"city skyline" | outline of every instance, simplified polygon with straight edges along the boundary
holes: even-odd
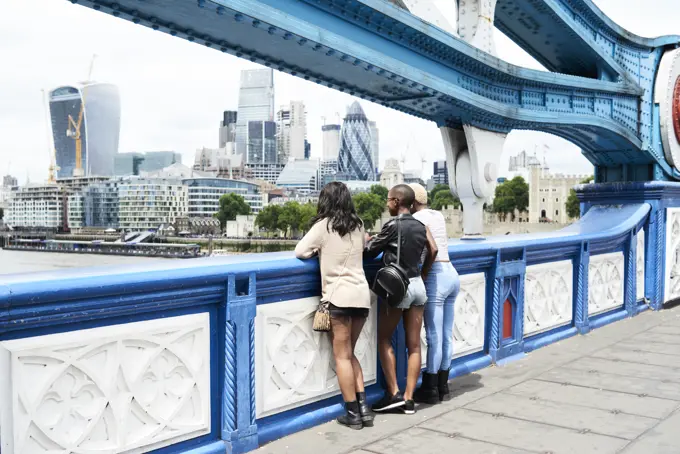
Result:
[[[71,84],[84,78],[92,53],[99,54],[93,80],[114,83],[121,88],[122,116],[120,152],[173,149],[182,153],[184,162],[191,162],[196,148],[218,146],[214,121],[226,110],[236,110],[238,103],[238,83],[241,70],[261,67],[218,52],[69,4],[44,0],[11,0],[1,8],[9,14],[0,14],[0,28],[5,38],[0,46],[5,62],[18,70],[0,76],[4,102],[0,110],[0,146],[5,153],[0,163],[0,174],[14,174],[24,184],[28,175],[33,182],[43,182],[47,177],[49,158],[40,90]],[[427,177],[431,171],[433,161],[444,159],[441,137],[435,125],[359,99],[368,117],[376,121],[380,130],[380,168],[387,158],[399,158],[407,146],[425,150]],[[357,99],[275,71],[276,106],[294,99],[304,101],[308,112],[308,139],[312,146],[312,157],[321,157],[323,117],[329,120]],[[546,158],[551,168],[569,173],[587,173],[591,167],[575,146],[557,138],[519,130],[509,135],[500,167],[502,174],[507,168],[508,157],[541,141],[548,143],[552,151]],[[617,22],[642,36],[672,33],[675,27],[669,17],[659,17],[638,4],[616,9],[615,0],[601,0],[596,3]],[[503,36],[498,45],[499,55],[512,63],[534,68],[541,67]],[[21,17],[30,17],[41,32],[30,31],[21,26]],[[82,33],[89,36],[76,50],[66,43],[75,41]],[[406,161],[406,168],[420,168],[419,155]],[[670,6],[670,0],[657,0]]]

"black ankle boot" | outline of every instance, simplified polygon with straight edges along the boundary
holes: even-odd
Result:
[[[375,415],[371,408],[367,405],[365,392],[356,393],[357,401],[360,415],[364,426],[369,427],[373,427],[373,422]]]
[[[437,377],[438,381],[437,383],[439,398],[440,401],[449,401],[452,397],[450,393],[448,382],[449,380],[449,370],[439,370]]]
[[[420,403],[435,404],[439,402],[439,392],[437,386],[437,374],[432,374],[425,372],[422,377],[422,382],[421,387],[416,390],[413,396],[413,400]]]
[[[359,406],[357,400],[352,402],[345,402],[345,413],[337,418],[337,422],[342,425],[346,426],[352,429],[358,430],[363,427],[362,420],[359,410]]]

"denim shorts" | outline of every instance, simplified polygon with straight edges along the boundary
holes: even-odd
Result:
[[[420,276],[411,278],[408,280],[410,281],[407,293],[402,301],[397,305],[392,307],[397,309],[406,310],[413,306],[424,306],[427,301],[427,295],[425,286],[422,279]]]

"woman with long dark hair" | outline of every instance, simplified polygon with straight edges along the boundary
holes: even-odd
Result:
[[[362,368],[354,352],[356,344],[369,312],[370,306],[370,292],[363,268],[363,255],[365,236],[362,222],[357,214],[348,188],[340,182],[332,182],[325,186],[320,193],[316,216],[312,221],[312,228],[297,245],[295,250],[297,258],[306,259],[318,254],[320,263],[322,286],[321,300],[329,303],[331,319],[331,339],[335,361],[337,378],[345,403],[346,412],[337,419],[340,424],[359,430],[364,426],[372,426],[374,416],[366,401]]]

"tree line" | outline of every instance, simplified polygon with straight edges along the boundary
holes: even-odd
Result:
[[[311,203],[303,204],[292,201],[281,205],[268,204],[257,216],[255,222],[256,226],[272,235],[282,232],[286,236],[304,233],[311,227],[309,224],[316,214],[316,205]],[[513,220],[516,212],[527,212],[529,203],[529,187],[523,177],[517,176],[496,186],[493,204],[487,207],[487,211],[495,213],[505,220],[509,215]],[[384,212],[389,189],[379,185],[373,185],[368,193],[360,193],[352,196],[358,214],[363,221],[366,229],[371,231]],[[237,215],[248,215],[252,212],[242,196],[235,194],[225,194],[220,199],[220,210],[215,215],[224,230],[227,220],[234,220]],[[429,206],[435,210],[441,210],[447,207],[462,208],[460,200],[452,194],[449,185],[437,184],[428,195]],[[579,217],[580,207],[573,188],[566,202],[567,213],[571,219]],[[591,177],[581,182],[586,183],[593,181]]]

